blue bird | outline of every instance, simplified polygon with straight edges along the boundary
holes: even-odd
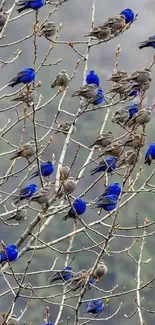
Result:
[[[119,183],[117,182],[115,183],[109,184],[106,188],[103,194],[97,199],[97,203],[101,201],[102,201],[103,198],[108,195],[116,195],[118,198],[120,194],[122,189]]]
[[[135,14],[134,16],[134,14],[133,10],[129,8],[125,8],[127,9],[122,10],[120,14],[121,16],[122,14],[125,18],[125,20],[126,24],[131,23],[133,22]]]
[[[37,185],[35,184],[28,184],[30,185],[26,185],[22,190],[21,188],[20,192],[18,196],[18,199],[15,198],[15,202],[14,203],[16,204],[25,199],[27,199],[31,198],[33,194],[37,191]]]
[[[28,0],[26,1],[22,0],[20,1],[15,5],[20,6],[22,7],[18,9],[17,8],[18,13],[19,13],[28,9],[38,10],[39,9],[43,6],[45,5],[46,1],[47,0]]]
[[[99,87],[100,81],[98,76],[94,70],[90,70],[87,75],[86,78],[86,83],[89,84],[94,84],[98,87]]]
[[[130,103],[132,104],[128,104],[127,109],[128,107],[129,115],[129,119],[131,119],[138,111],[138,104],[136,103]]]
[[[117,166],[117,157],[113,156],[110,156],[104,159],[104,160],[100,162],[98,166],[92,170],[91,171],[91,175],[93,175],[98,172],[104,172],[106,171],[108,173],[114,172],[112,171],[115,170]]]
[[[152,143],[148,149],[145,156],[145,160],[144,164],[148,164],[150,167],[152,160],[155,160],[155,143]]]
[[[104,304],[101,300],[97,299],[95,300],[89,301],[87,305],[86,312],[87,313],[97,314],[101,312],[103,310],[104,306]]]
[[[47,322],[42,325],[55,325],[51,322]]]
[[[5,248],[5,252],[4,250],[0,252],[0,264],[3,263],[3,262],[8,260],[10,262],[15,261],[17,259],[18,255],[18,250],[16,245],[14,244],[9,244],[11,245],[7,245]]]
[[[63,268],[58,272],[57,272],[47,280],[51,283],[52,283],[59,280],[63,281],[67,281],[71,279],[73,276],[72,271],[72,267],[68,266],[64,268]]]
[[[54,171],[55,168],[54,167],[53,163],[50,161],[46,161],[48,162],[42,162],[40,166],[41,174],[42,176],[47,177],[51,175]],[[35,177],[39,176],[39,172],[38,170],[33,173],[31,175],[30,179],[34,178]]]
[[[104,92],[102,88],[98,88],[96,97],[95,98],[93,102],[93,105],[100,105],[104,100]]]
[[[21,83],[27,84],[35,80],[35,70],[32,68],[27,68],[18,73],[16,77],[9,81],[8,86],[13,87],[16,85],[20,84]]]
[[[63,220],[68,220],[66,219],[71,218],[76,219],[76,214],[79,215],[83,215],[81,214],[85,213],[87,206],[85,200],[81,199],[83,198],[78,198],[76,199],[75,199],[73,203],[73,207],[69,210],[67,215],[63,217]]]
[[[117,205],[118,197],[117,195],[111,194],[110,195],[106,195],[101,198],[101,200],[92,208],[100,208],[105,210],[106,211],[111,211],[115,209]]]
[[[151,47],[155,49],[155,35],[154,35],[150,37],[149,36],[148,40],[140,42],[139,49],[142,49],[146,47]]]

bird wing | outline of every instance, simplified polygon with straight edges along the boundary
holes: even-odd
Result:
[[[24,197],[24,196],[29,194],[31,191],[31,189],[29,188],[24,188],[20,190],[20,195],[19,193],[20,197]]]
[[[107,204],[107,205],[111,203],[116,203],[116,199],[114,197],[110,196],[105,196],[102,198],[102,202],[101,203],[105,205]]]

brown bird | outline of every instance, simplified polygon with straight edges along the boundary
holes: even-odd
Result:
[[[117,82],[115,83],[122,81],[120,80],[126,77],[128,77],[127,71],[123,70],[119,70],[119,71],[113,73],[110,79],[106,80],[108,81]]]
[[[134,148],[134,149],[143,147],[146,143],[146,135],[143,135],[141,134],[136,133],[130,136],[129,137],[124,143],[124,146],[128,146]]]
[[[48,39],[49,37],[49,39],[56,34],[57,30],[56,25],[54,22],[48,22],[46,23],[45,23],[40,27],[38,32],[38,36],[41,36],[39,37],[43,36]]]
[[[65,70],[62,70],[57,76],[53,83],[52,82],[51,88],[55,88],[56,86],[60,87],[65,88],[68,86],[70,80],[69,76],[66,72]]]
[[[17,158],[23,157],[27,159],[33,156],[34,156],[35,152],[34,145],[32,142],[28,142],[28,143],[22,145],[18,150],[10,159],[11,160],[13,160]]]
[[[104,23],[103,25],[99,25],[93,28],[92,31],[91,31],[84,36],[85,37],[90,36],[95,37],[99,40],[105,40],[109,38],[107,37],[109,37],[111,33],[111,29],[108,27],[104,26]]]
[[[0,32],[2,30],[4,26],[7,19],[8,14],[5,12],[4,13],[2,9],[0,9]]]
[[[26,103],[29,108],[33,103],[34,103],[36,95],[36,91],[32,90],[26,91],[25,89],[24,91],[20,91],[11,101],[15,101],[22,102]]]
[[[121,155],[119,160],[118,161],[117,168],[121,167],[134,166],[135,166],[137,162],[139,162],[141,158],[141,154],[139,150],[133,149],[131,150],[129,150],[125,152]]]
[[[65,196],[70,194],[74,191],[76,187],[76,183],[73,177],[69,177],[68,179],[63,182],[62,183],[62,184],[59,189],[56,195],[57,198],[58,196],[59,200],[63,195]]]
[[[63,181],[68,179],[70,171],[70,169],[67,165],[63,165],[60,170],[60,180]]]
[[[14,215],[12,215],[6,219],[6,221],[13,220],[18,221],[16,222],[21,223],[26,220],[27,216],[27,210],[25,208],[21,208],[19,209],[12,214]]]
[[[65,134],[63,135],[67,135],[68,131],[69,133],[70,128],[73,123],[72,121],[67,121],[69,122],[63,122],[65,123],[58,124],[58,129],[54,131],[55,134],[60,133],[58,132]],[[76,131],[76,126],[74,125],[73,129],[72,134]]]
[[[98,281],[100,281],[103,276],[107,273],[108,269],[106,265],[105,266],[104,261],[100,261],[97,266],[92,275],[92,277]]]
[[[92,84],[87,84],[89,85],[85,85],[81,87],[76,91],[73,93],[71,97],[75,97],[76,96],[85,98],[87,100],[94,100],[96,98],[98,91],[98,87],[96,85]]]
[[[130,115],[129,112],[130,111],[126,108],[128,107],[120,107],[112,116],[112,121],[113,123],[124,124],[128,119]]]
[[[152,115],[152,108],[148,107],[141,109],[135,114],[134,115],[125,125],[130,128],[134,126],[144,125],[148,123],[149,122],[150,122]]]
[[[90,276],[88,272],[89,271],[83,270],[82,270],[79,272],[69,280],[70,287],[71,287],[73,291],[76,291],[77,289],[81,289],[85,286],[87,281],[89,280],[87,279],[91,277]],[[91,278],[88,283],[87,286],[88,289],[90,289],[92,284],[94,283],[92,282],[94,282],[92,278]]]
[[[124,149],[124,145],[122,141],[115,141],[113,142],[104,149],[106,150],[102,151],[102,153],[97,157],[100,157],[104,155],[105,157],[105,155],[109,155],[117,157],[119,157]]]
[[[110,144],[111,144],[114,139],[114,137],[111,131],[106,131],[108,132],[103,132],[102,134],[97,136],[94,140],[89,147],[90,148],[96,145],[99,146],[101,146],[103,148]]]
[[[152,78],[151,79],[151,74],[150,69],[144,68],[146,69],[137,70],[132,73],[127,77],[121,80],[124,81],[129,81],[131,80],[139,84],[140,85],[144,84],[149,81],[151,82]]]

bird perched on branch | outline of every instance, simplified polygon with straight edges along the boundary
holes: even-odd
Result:
[[[87,307],[85,313],[99,314],[104,308],[104,304],[101,300],[97,299],[96,300],[92,300],[88,302]]]
[[[145,69],[137,70],[132,73],[127,77],[121,80],[124,81],[133,81],[140,85],[142,85],[149,81],[151,82],[152,78],[151,79],[151,74],[150,69],[146,68]]]
[[[134,148],[134,149],[143,147],[146,143],[146,135],[142,134],[134,133],[133,135],[129,136],[129,138],[124,142],[124,146],[128,146]]]
[[[76,187],[76,183],[73,177],[69,177],[68,179],[62,182],[62,184],[59,189],[56,195],[57,198],[58,196],[59,200],[63,195],[65,196],[70,194],[74,191]]]
[[[109,156],[99,163],[99,165],[97,165],[97,167],[92,170],[91,171],[91,175],[94,175],[95,173],[102,172],[112,173],[116,168],[117,166],[117,157],[113,156]]]
[[[42,24],[39,29],[38,34],[38,36],[41,36],[39,37],[43,36],[48,39],[49,39],[55,35],[57,31],[56,24],[53,22],[47,22],[43,24]]]
[[[85,286],[86,286],[87,290],[88,288],[89,290],[94,283],[95,281],[92,277],[91,278],[89,274],[86,270],[82,270],[72,277],[70,281],[70,285],[73,291],[76,291],[77,289],[81,289]],[[88,281],[88,283],[86,282]],[[86,284],[87,283],[87,286]]]
[[[8,14],[2,10],[2,7],[0,10],[0,33],[3,28],[7,19]]]
[[[86,78],[86,84],[93,84],[97,86],[98,87],[99,87],[100,81],[98,76],[94,70],[91,70],[87,73]]]
[[[97,282],[100,281],[103,276],[106,275],[106,274],[108,270],[107,266],[104,264],[104,261],[100,261],[97,266],[96,268],[91,275],[93,278],[97,280]]]
[[[109,155],[117,157],[119,157],[124,149],[124,145],[122,141],[115,141],[115,140],[103,150],[99,156],[100,157],[104,155]]]
[[[3,249],[0,253],[0,264],[6,261],[12,262],[16,260],[18,256],[18,250],[16,245],[14,244],[10,244],[8,245],[4,247],[4,246],[3,244]]]
[[[111,131],[107,131],[105,132],[104,132],[97,136],[94,140],[89,147],[90,148],[94,146],[99,146],[103,148],[104,148],[108,145],[111,144],[114,139],[114,137]]]
[[[52,283],[56,281],[59,281],[60,280],[65,282],[69,280],[73,277],[72,268],[73,267],[68,266],[61,269],[61,270],[57,272],[47,280],[51,283]]]
[[[29,142],[27,143],[22,145],[17,151],[10,159],[11,160],[13,160],[17,158],[21,158],[22,157],[27,159],[33,156],[34,156],[35,152],[35,148],[33,142]]]
[[[105,190],[102,195],[98,197],[96,203],[97,201],[97,203],[101,201],[104,196],[113,194],[117,196],[118,198],[120,194],[122,189],[120,184],[117,182],[113,183],[112,183],[108,185],[105,189]]]
[[[114,84],[111,90],[107,92],[107,94],[112,93],[118,94],[120,95],[120,99],[127,99],[129,95],[131,97],[136,96],[140,88],[140,85],[131,81],[124,80],[122,79],[121,81]]]
[[[42,162],[40,165],[40,171],[39,170],[38,170],[34,172],[29,176],[31,176],[30,179],[31,179],[40,175],[40,172],[41,170],[41,174],[43,177],[47,177],[49,176],[53,173],[55,169],[53,163],[50,161],[46,161],[48,162]]]
[[[51,88],[55,88],[56,86],[60,87],[65,88],[68,86],[70,80],[69,76],[66,72],[65,70],[62,70],[57,76],[53,83],[52,82]]]
[[[146,47],[151,47],[155,49],[155,35],[154,35],[150,37],[149,36],[148,40],[140,42],[139,49],[142,49]]]
[[[119,71],[113,73],[110,79],[106,80],[109,81],[111,81],[116,83],[119,82],[124,78],[128,76],[127,71],[123,70],[119,70]]]
[[[14,203],[16,204],[25,199],[27,200],[27,199],[31,198],[33,194],[37,191],[37,185],[35,184],[28,184],[30,185],[26,185],[23,189],[21,189],[19,193],[18,198],[14,198],[15,202]]]
[[[63,220],[66,220],[70,218],[75,219],[77,218],[77,216],[84,214],[86,210],[87,206],[85,200],[82,199],[82,198],[78,198],[74,200],[73,203],[72,208],[69,210],[67,215],[63,217]]]
[[[67,121],[69,122],[63,122],[65,123],[58,124],[58,129],[54,131],[55,134],[60,133],[58,132],[65,134],[63,135],[67,135],[68,131],[69,133],[70,128],[73,123],[72,121]],[[72,135],[76,130],[76,125],[75,124],[73,128]]]
[[[120,157],[118,161],[118,163],[117,168],[129,166],[135,166],[137,162],[141,159],[141,154],[139,150],[138,148],[138,150],[134,149],[130,150],[129,150],[123,153]]]
[[[148,149],[145,155],[145,160],[144,164],[148,164],[150,167],[152,160],[155,160],[155,143],[152,143]]]
[[[102,93],[101,95],[98,95],[98,87],[96,85],[90,84],[89,85],[85,85],[81,87],[75,92],[72,95],[72,97],[75,97],[76,96],[85,98],[87,100],[91,100],[93,102],[96,98],[97,95],[100,99],[101,98],[103,97]]]
[[[118,196],[113,194],[109,194],[111,195],[104,195],[101,199],[93,208],[100,208],[105,210],[106,211],[111,211],[115,209],[117,205],[118,200]]]
[[[50,189],[47,185],[45,188],[41,188],[39,191],[32,195],[32,198],[31,196],[30,201],[40,203],[38,204],[43,205],[47,203],[50,199]]]
[[[127,107],[120,107],[112,116],[112,122],[115,123],[121,124],[123,125],[129,118],[129,109],[128,111]]]
[[[22,0],[20,1],[15,5],[20,6],[22,7],[18,9],[17,8],[18,13],[19,13],[28,9],[38,10],[39,9],[45,5],[46,1],[46,0]]]
[[[85,37],[90,36],[88,37],[92,36],[90,37],[95,37],[99,40],[106,40],[110,37],[111,33],[111,29],[110,28],[105,26],[105,24],[101,24],[103,25],[99,25],[95,27],[93,27],[91,31],[85,35],[83,36]]]
[[[17,210],[12,214],[12,215],[5,220],[5,221],[14,220],[18,222],[19,224],[26,220],[27,216],[27,210],[25,208],[21,208]]]
[[[36,91],[32,90],[26,91],[28,90],[23,90],[25,91],[21,91],[12,99],[10,100],[13,101],[14,101],[26,103],[29,108],[33,103],[34,103],[36,95]]]
[[[32,68],[27,68],[23,70],[17,74],[17,76],[10,81],[9,80],[8,86],[13,87],[16,85],[20,84],[21,83],[27,84],[35,80],[35,70]]]
[[[63,181],[68,179],[70,171],[70,169],[67,165],[63,165],[60,170],[60,180]]]
[[[135,114],[134,115],[130,120],[125,123],[125,125],[129,128],[131,128],[135,126],[138,126],[142,125],[142,126],[148,123],[149,122],[150,122],[152,115],[152,109],[151,107],[147,107],[142,109],[141,109]]]

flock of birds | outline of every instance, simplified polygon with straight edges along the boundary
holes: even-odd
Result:
[[[129,174],[141,157],[140,149],[146,144],[145,125],[151,121],[153,107],[147,107],[143,108],[141,104],[131,102],[128,104],[118,109],[112,116],[112,122],[118,124],[128,131],[128,137],[123,141],[116,139],[111,131],[104,132],[95,138],[90,147],[96,148],[100,149],[97,159],[104,157],[91,172],[91,175],[101,172],[113,173],[118,168],[126,167]],[[40,163],[40,170],[37,170],[30,175],[31,179],[41,175],[47,181],[45,187],[38,190],[37,185],[32,183],[27,185],[21,189],[14,203],[18,205],[16,212],[6,220],[15,220],[20,223],[26,219],[27,209],[18,207],[21,201],[26,200],[30,202],[34,201],[40,204],[42,208],[46,207],[62,197],[67,197],[75,190],[76,184],[76,180],[70,176],[70,168],[64,164],[60,171],[60,187],[55,195],[51,198],[49,179],[50,175],[55,171],[54,161],[48,161]],[[142,98],[151,85],[151,70],[147,68],[129,74],[125,71],[118,71],[114,72],[109,80],[113,83],[112,88],[107,94],[119,95],[121,100],[133,99],[138,95]],[[58,272],[49,278],[49,282],[62,281],[69,285],[73,291],[85,287],[89,289],[107,273],[107,267],[102,259],[98,264],[95,270],[81,271],[77,274],[74,273],[71,266],[64,267]],[[125,31],[132,24],[135,19],[135,13],[129,8],[125,8],[119,15],[110,18],[104,23],[94,28],[84,36],[94,37],[99,41],[107,41]],[[72,97],[77,96],[84,101],[84,105],[99,105],[106,101],[106,97],[103,90],[100,86],[100,80],[95,71],[92,70],[87,73],[85,84],[73,93]],[[34,103],[36,92],[33,87],[27,85],[34,82],[36,74],[34,68],[26,68],[17,74],[7,85],[13,87],[21,83],[26,85],[26,88],[18,93],[12,100],[26,103],[28,107]],[[122,191],[121,185],[117,182],[108,185],[102,195],[95,200],[94,207],[103,209],[106,211],[113,211],[117,206],[118,200]],[[76,221],[86,211],[87,207],[86,201],[81,198],[76,198],[64,219],[72,218]],[[30,162],[30,158],[36,156],[35,143],[29,142],[20,147],[10,159],[26,158]],[[0,255],[0,263],[8,261],[9,263],[15,261],[18,257],[18,247],[14,244],[2,245],[3,249]],[[29,9],[37,10],[44,6],[46,2],[45,0],[22,0],[17,3],[19,13]],[[55,34],[57,30],[56,26],[54,22],[47,22],[42,25],[39,30],[38,35],[43,36],[50,40]],[[50,88],[60,87],[64,89],[69,85],[70,79],[69,75],[63,70],[58,75],[52,84]],[[104,304],[102,300],[96,299],[89,302],[86,309],[87,313],[99,314],[104,309]],[[148,149],[145,156],[145,163],[151,165],[152,160],[155,159],[155,143],[152,143]],[[151,36],[149,39],[140,43],[139,48],[150,47],[155,48],[155,36]],[[61,132],[67,134],[73,122],[70,121],[58,126],[58,130],[54,133]],[[2,30],[7,20],[7,13],[1,10],[0,13],[0,30]],[[142,134],[138,133],[137,128],[142,126]],[[14,315],[9,318],[15,320]],[[128,146],[130,150],[125,151]]]

